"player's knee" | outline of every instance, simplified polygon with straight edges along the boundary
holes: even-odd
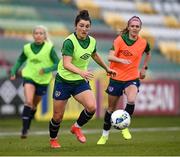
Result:
[[[25,102],[27,106],[31,107],[33,109],[34,108],[33,101],[29,100],[26,100]]]
[[[57,114],[56,111],[53,115],[53,117],[54,121],[58,122],[62,121],[63,117],[63,115]]]
[[[135,101],[131,100],[133,101],[128,101],[127,103],[131,105],[131,104],[134,105],[135,103]]]
[[[62,118],[56,117],[53,116],[53,118],[55,122],[59,122],[62,121]]]
[[[130,104],[135,104],[136,97],[132,96],[133,97],[128,97],[127,101],[129,105]]]
[[[95,113],[96,111],[96,106],[94,105],[90,106],[88,106],[87,109],[87,111],[91,113]]]
[[[129,94],[127,97],[128,104],[129,103],[132,104],[130,103],[134,104],[136,99],[136,94],[132,93],[134,94]]]

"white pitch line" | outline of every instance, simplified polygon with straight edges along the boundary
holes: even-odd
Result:
[[[130,129],[132,133],[133,132],[150,132],[165,131],[180,131],[180,127],[160,127],[158,128],[132,128]],[[0,137],[11,136],[19,136],[20,134],[20,132],[0,132]],[[102,131],[102,129],[86,129],[82,131],[87,134],[94,134],[99,132],[100,134]],[[47,135],[50,133],[47,131],[31,131],[30,130],[29,135]],[[62,129],[61,131],[60,129],[60,134],[69,134],[70,132],[70,130],[66,130]],[[119,130],[113,129],[111,129],[111,132],[119,132]]]

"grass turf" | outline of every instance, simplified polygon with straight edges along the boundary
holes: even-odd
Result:
[[[41,122],[33,121],[30,133],[27,139],[20,139],[19,134],[21,127],[21,119],[4,119],[6,118],[0,120],[0,155],[7,156],[21,156],[19,155],[26,156],[174,156],[180,155],[180,117],[170,116],[172,117],[134,117],[131,126],[132,136],[133,136],[132,140],[124,140],[121,135],[120,131],[113,129],[111,131],[109,139],[106,145],[97,145],[96,143],[100,136],[103,123],[103,119],[97,119],[91,120],[88,124],[83,127],[83,131],[84,131],[87,138],[87,143],[83,144],[79,143],[74,136],[69,132],[71,125],[74,121],[69,120],[63,121],[59,135],[59,140],[62,146],[60,149],[51,149],[49,146],[48,122]]]

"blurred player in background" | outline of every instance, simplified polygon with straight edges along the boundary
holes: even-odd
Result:
[[[93,77],[93,73],[87,69],[91,57],[97,63],[103,68],[104,68],[109,75],[113,75],[116,73],[108,67],[104,62],[96,51],[96,40],[92,37],[88,35],[91,27],[91,20],[89,14],[87,10],[82,10],[77,16],[75,20],[75,32],[69,35],[65,40],[63,44],[62,51],[63,56],[61,60],[58,65],[58,74],[57,72],[54,88],[53,99],[54,97],[53,105],[54,109],[53,116],[49,123],[50,140],[50,144],[51,148],[57,148],[61,147],[58,141],[57,137],[60,126],[60,124],[62,121],[65,110],[66,105],[71,95],[81,104],[84,106],[84,110],[81,112],[79,117],[76,122],[72,125],[71,129],[71,133],[75,135],[78,141],[82,143],[86,143],[86,138],[82,132],[81,127],[89,121],[93,116],[96,110],[96,100],[90,87],[89,82]]]
[[[150,47],[146,40],[139,36],[140,31],[142,26],[142,23],[139,17],[134,16],[130,18],[125,29],[121,31],[120,35],[114,40],[113,46],[109,54],[108,59],[110,62],[110,68],[114,69],[118,73],[114,78],[110,77],[109,84],[106,91],[108,94],[108,107],[106,113],[105,111],[103,130],[101,138],[98,140],[97,144],[104,144],[107,142],[111,125],[111,120],[110,122],[112,112],[116,110],[116,107],[119,99],[124,93],[127,98],[127,103],[125,109],[132,117],[134,111],[136,98],[140,84],[140,79],[144,79],[146,75],[146,72],[148,68],[148,63],[151,57],[150,51]],[[122,131],[123,138],[128,140],[132,138],[128,128],[124,128]],[[140,73],[138,69],[142,59],[143,54],[145,54],[144,62],[140,71]]]
[[[11,74],[10,79],[12,80],[16,79],[16,74],[18,70],[22,65],[25,61],[27,63],[26,64],[22,71],[23,83],[24,86],[25,104],[22,114],[22,125],[21,138],[26,138],[27,136],[28,131],[30,128],[31,121],[33,118],[35,114],[37,105],[41,100],[42,96],[46,94],[48,85],[50,82],[52,78],[52,71],[53,71],[57,70],[57,66],[59,61],[59,59],[57,55],[51,42],[49,41],[47,28],[41,25],[38,26],[36,26],[33,30],[33,35],[34,41],[35,42],[24,45],[23,51],[14,65],[11,70]]]

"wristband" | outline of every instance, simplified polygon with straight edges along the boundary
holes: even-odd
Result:
[[[147,70],[148,70],[148,66],[145,66],[144,69]]]

